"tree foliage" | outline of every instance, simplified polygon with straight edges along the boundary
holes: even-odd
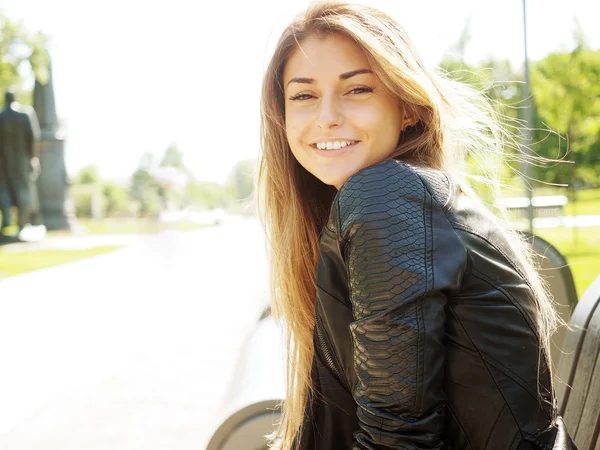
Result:
[[[103,182],[102,187],[103,213],[105,217],[118,217],[127,215],[128,211],[129,201],[126,190],[122,187],[112,182]]]
[[[600,52],[587,49],[581,33],[576,33],[579,45],[571,52],[555,52],[539,61],[531,63],[531,92],[533,103],[533,141],[528,143],[536,154],[543,158],[565,161],[542,163],[533,167],[533,179],[549,183],[598,185],[600,180],[597,174],[600,170]],[[454,52],[441,62],[440,67],[454,79],[467,83],[486,95],[507,119],[523,120],[525,103],[523,74],[513,69],[508,61],[490,59],[473,66],[466,64],[461,57],[461,52]],[[455,47],[464,49],[468,34],[464,31]],[[512,129],[515,139],[519,139],[520,130],[516,127]],[[512,122],[514,127],[519,122]]]
[[[83,168],[79,173],[76,180],[80,184],[95,184],[99,182],[100,178],[96,167],[92,165]]]
[[[166,150],[160,163],[160,167],[173,167],[179,169],[184,170],[185,168],[183,161],[183,153],[179,150],[175,144],[170,144]]]
[[[537,152],[542,156],[555,158],[564,154],[568,144],[569,153],[567,159],[575,163],[573,167],[566,164],[560,164],[548,174],[553,182],[564,183],[580,181],[589,184],[598,184],[598,172],[600,165],[600,51],[590,51],[581,46],[569,53],[553,53],[533,66],[532,75],[532,89],[539,122],[557,132],[561,137],[552,134],[547,140],[536,145]],[[570,179],[574,174],[575,180]]]
[[[152,174],[154,167],[154,156],[150,153],[145,153],[141,158],[138,167],[131,177],[131,183],[129,193],[130,198],[139,204],[138,214],[142,217],[148,217],[157,215],[161,207],[161,189],[159,183]]]
[[[256,172],[256,166],[257,162],[256,159],[246,159],[236,163],[231,171],[228,182],[228,184],[232,192],[233,197],[238,200],[245,200],[250,199],[254,191]]]
[[[193,180],[187,185],[186,193],[190,203],[194,206],[204,209],[208,209],[223,208],[228,203],[228,193],[224,187],[220,184],[215,182],[204,182]]]
[[[0,91],[4,92],[9,88],[15,88],[20,91],[23,84],[23,74],[28,70],[43,84],[47,83],[48,77],[49,56],[46,48],[47,38],[42,32],[31,33],[26,30],[22,23],[12,21],[0,11]],[[21,103],[30,104],[31,100],[30,96],[18,91],[18,99]],[[0,102],[4,102],[3,95]]]

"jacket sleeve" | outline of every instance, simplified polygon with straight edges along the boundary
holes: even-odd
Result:
[[[348,271],[350,295],[354,319],[350,326],[356,382],[352,393],[356,403],[359,428],[354,434],[354,449],[441,449],[444,423],[445,397],[443,390],[443,379],[445,352],[444,338],[446,294],[435,285],[433,277],[434,241],[434,222],[445,220],[441,208],[432,198],[420,177],[413,169],[392,160],[360,171],[347,181],[338,194],[339,224]]]

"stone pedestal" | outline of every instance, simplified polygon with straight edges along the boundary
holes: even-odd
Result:
[[[75,224],[74,206],[68,198],[68,179],[65,166],[64,151],[64,137],[60,134],[54,98],[51,64],[48,69],[49,73],[48,83],[42,84],[36,80],[34,90],[34,104],[41,130],[40,149],[39,153],[41,172],[37,182],[40,203],[44,223],[48,230],[71,230]]]
[[[43,221],[48,230],[69,230],[73,228],[76,220],[72,203],[67,197],[68,187],[66,170],[64,160],[64,139],[56,136],[43,136],[47,133],[42,132],[41,147],[39,156],[40,160],[41,172],[37,182],[40,204],[42,212]]]

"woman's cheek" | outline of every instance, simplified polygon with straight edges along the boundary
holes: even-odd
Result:
[[[359,128],[365,131],[372,128],[376,127],[380,124],[383,119],[380,109],[372,105],[361,105],[359,104],[351,108],[350,112],[353,119],[353,123]]]
[[[288,131],[288,140],[290,135],[296,140],[300,140],[306,135],[309,130],[310,122],[310,117],[307,112],[301,111],[292,111],[286,118],[286,128]]]
[[[292,111],[288,112],[286,110],[285,120],[286,132],[289,140],[293,139],[297,134],[297,120],[296,116]]]

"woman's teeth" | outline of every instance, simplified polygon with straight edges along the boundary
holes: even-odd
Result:
[[[323,150],[328,150],[344,148],[345,147],[353,144],[357,141],[330,141],[326,142],[318,142],[315,144],[316,148]]]

